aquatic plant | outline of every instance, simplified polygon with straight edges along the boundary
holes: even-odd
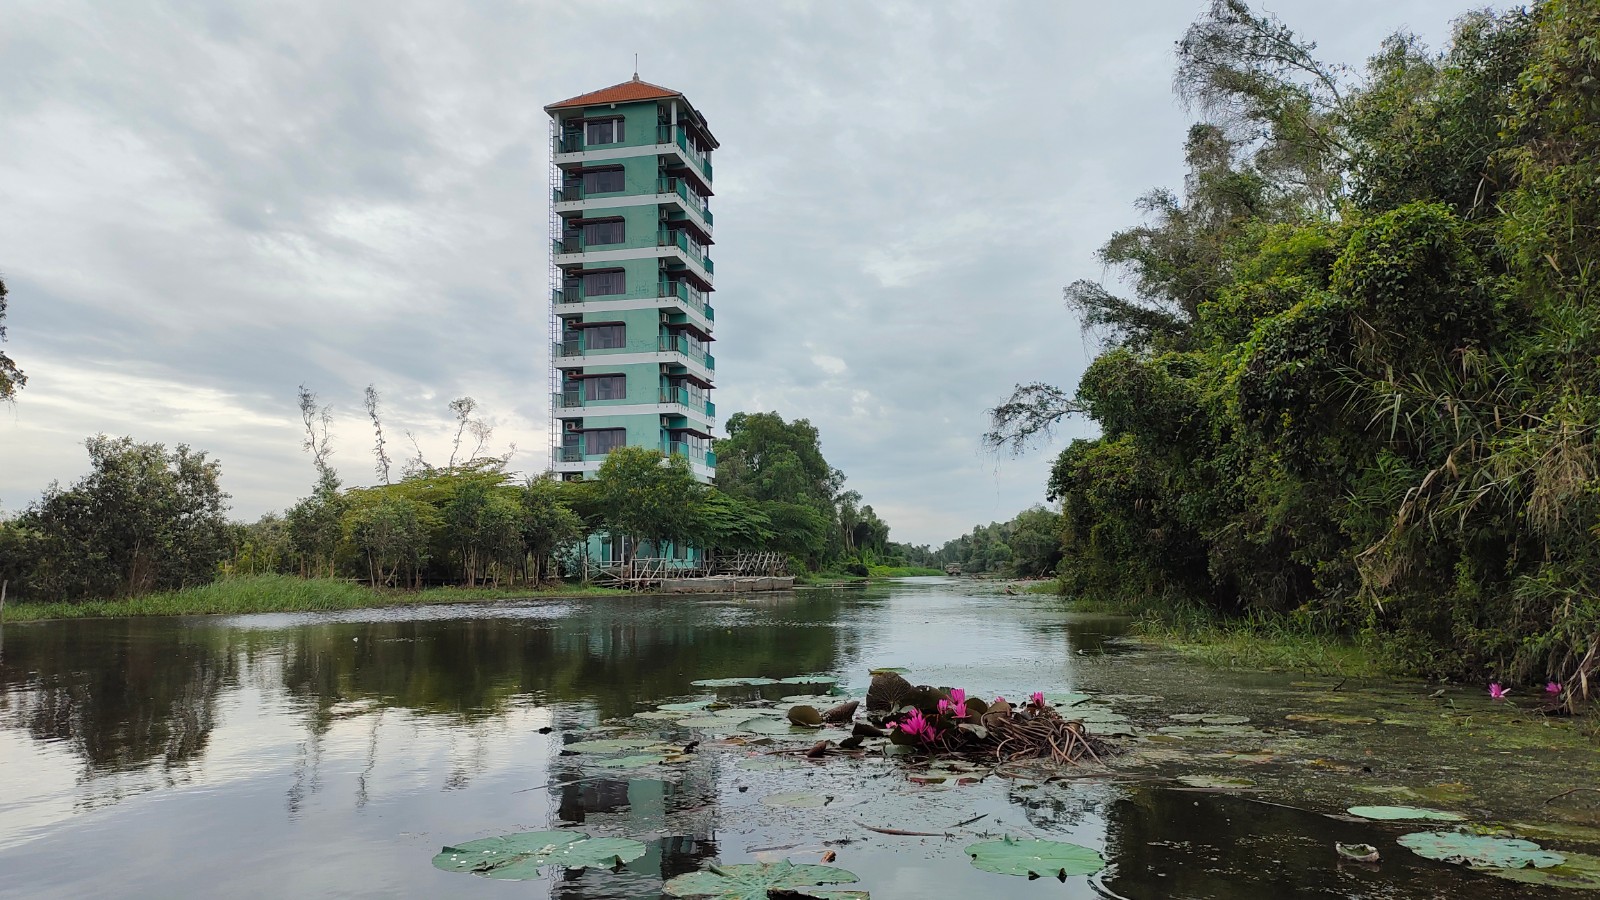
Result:
[[[1510,692],[1498,683],[1491,683],[1487,689],[1492,699],[1499,700],[1504,699]]]
[[[1560,694],[1563,689],[1562,684],[1552,681],[1546,683],[1545,690],[1547,694],[1556,695]]]

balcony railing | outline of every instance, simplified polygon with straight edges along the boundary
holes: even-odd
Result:
[[[686,442],[671,441],[665,443],[664,452],[669,456],[681,456],[693,462],[703,464],[709,467],[716,467],[716,458],[714,452],[703,447],[697,447]]]
[[[584,455],[581,447],[568,446],[563,446],[558,450],[559,462],[570,463],[584,462]]]
[[[659,297],[674,297],[682,301],[684,305],[698,312],[710,321],[714,321],[714,312],[712,308],[706,301],[706,294],[683,280],[661,282],[659,290]]]
[[[704,345],[697,342],[691,342],[683,335],[660,335],[658,342],[658,348],[660,352],[677,352],[705,365],[709,368],[714,365],[714,358],[704,349]]]
[[[703,246],[689,240],[686,232],[682,229],[661,229],[658,233],[658,246],[672,246],[676,247],[697,264],[701,266],[709,274],[714,274],[714,266]]]
[[[658,130],[658,143],[675,143],[703,174],[708,181],[712,180],[713,169],[708,157],[688,137],[688,133],[682,126],[666,125],[659,125]]]
[[[579,152],[585,149],[584,135],[580,132],[572,132],[558,136],[556,152],[563,153]]]
[[[693,412],[713,416],[715,407],[702,393],[692,393],[683,387],[662,387],[660,391],[660,403],[679,405]]]
[[[707,205],[707,200],[692,191],[685,180],[670,176],[659,176],[657,190],[658,194],[677,194],[689,208],[693,209],[697,215],[703,219],[708,226],[713,224],[714,218]]]

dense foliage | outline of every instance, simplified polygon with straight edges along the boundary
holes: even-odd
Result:
[[[1074,592],[1162,597],[1235,615],[1287,615],[1338,629],[1366,629],[1396,638],[1421,670],[1448,673],[1489,670],[1522,680],[1594,672],[1600,640],[1600,296],[1600,0],[1547,0],[1528,9],[1463,15],[1445,52],[1432,54],[1407,34],[1389,38],[1361,77],[1317,62],[1311,45],[1235,0],[1217,0],[1178,45],[1180,92],[1205,114],[1187,137],[1189,173],[1182,197],[1159,191],[1144,200],[1148,223],[1112,236],[1101,258],[1128,277],[1132,298],[1090,282],[1068,288],[1068,302],[1105,341],[1074,393],[1028,384],[995,411],[994,444],[1022,445],[1065,415],[1086,414],[1101,425],[1101,438],[1074,442],[1058,458],[1048,485],[1064,512],[1063,578]]]
[[[941,567],[958,565],[963,574],[996,574],[1008,577],[1029,578],[1053,576],[1063,556],[1061,533],[1062,515],[1042,506],[1033,506],[1006,522],[975,526],[972,531],[946,543],[933,554],[929,564]]]

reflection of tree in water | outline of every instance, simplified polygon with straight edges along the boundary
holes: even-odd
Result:
[[[270,705],[287,695],[302,712],[306,730],[287,797],[292,811],[317,790],[324,735],[343,717],[371,716],[367,769],[373,766],[384,709],[403,709],[473,733],[449,776],[449,787],[463,787],[487,764],[483,749],[495,728],[513,721],[510,712],[548,705],[558,731],[578,730],[600,719],[631,714],[654,699],[698,691],[687,684],[696,678],[731,675],[785,675],[833,669],[837,656],[834,628],[842,603],[838,597],[811,597],[730,603],[619,597],[563,605],[563,618],[484,618],[335,622],[271,629],[240,628],[226,620],[127,619],[47,623],[6,629],[0,667],[0,721],[43,741],[70,746],[91,779],[157,764],[169,778],[181,777],[183,765],[205,753],[223,689],[247,684],[261,691]],[[364,779],[357,786],[358,804],[367,788]]]
[[[134,771],[155,765],[172,779],[185,764],[203,753],[216,722],[216,705],[223,688],[237,684],[237,667],[230,653],[169,627],[153,627],[137,620],[110,620],[103,622],[71,622],[9,628],[4,635],[6,661],[0,665],[0,714],[41,742],[66,744],[80,758],[89,775]]]

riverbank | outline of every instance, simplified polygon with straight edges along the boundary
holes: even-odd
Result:
[[[1357,641],[1348,637],[1299,629],[1286,621],[1244,621],[1177,615],[1169,608],[1148,603],[1136,604],[1062,596],[1071,610],[1131,616],[1130,635],[1139,642],[1170,650],[1217,668],[1299,672],[1306,674],[1361,678],[1412,677],[1423,675],[1378,641]],[[1061,594],[1057,581],[1019,583],[1020,591],[1031,594]]]
[[[380,607],[478,602],[490,600],[611,595],[625,592],[607,588],[567,586],[554,589],[437,587],[416,591],[375,589],[365,585],[330,579],[310,579],[281,575],[260,575],[227,579],[192,588],[123,599],[48,603],[11,602],[5,607],[2,622],[24,622],[56,619],[326,611]]]

